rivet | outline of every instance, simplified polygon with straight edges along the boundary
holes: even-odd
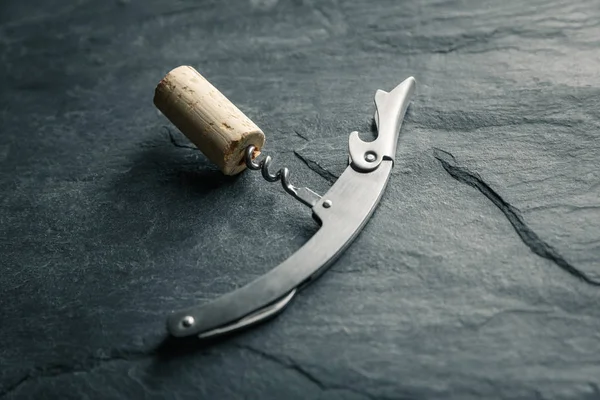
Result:
[[[188,328],[192,326],[193,325],[195,321],[193,317],[191,316],[187,316],[182,319],[181,323],[184,328]]]

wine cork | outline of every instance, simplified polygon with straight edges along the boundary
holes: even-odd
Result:
[[[160,82],[156,88],[154,98],[154,104],[161,112],[205,154],[210,161],[217,165],[224,174],[229,175],[238,174],[246,168],[245,161],[245,151],[248,146],[252,145],[256,148],[254,158],[258,155],[265,142],[265,136],[261,129],[253,122],[218,90],[192,67],[188,66],[180,66],[169,72]]]

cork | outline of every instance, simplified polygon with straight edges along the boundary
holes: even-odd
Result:
[[[189,66],[180,66],[169,72],[160,82],[156,88],[154,98],[154,104],[210,161],[217,165],[225,175],[235,175],[245,170],[245,149],[252,144],[256,148],[254,158],[258,155],[265,142],[265,136],[261,129],[252,121],[196,70]]]

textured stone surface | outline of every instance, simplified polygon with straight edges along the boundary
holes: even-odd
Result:
[[[130,0],[112,1],[4,0],[0,5],[0,260],[0,398],[162,399],[166,398],[381,399],[419,398],[600,399],[600,72],[600,9],[596,1],[509,0],[339,1],[189,1]],[[417,77],[417,92],[404,124],[392,179],[377,211],[356,242],[323,278],[300,294],[286,313],[266,325],[212,344],[166,340],[165,317],[170,311],[214,298],[252,280],[286,258],[316,231],[308,212],[280,189],[251,172],[235,178],[224,177],[184,140],[152,106],[153,88],[166,72],[180,64],[194,65],[267,133],[266,151],[292,170],[292,179],[323,193],[345,167],[348,132],[359,128],[369,138],[374,90],[391,88],[409,75]]]

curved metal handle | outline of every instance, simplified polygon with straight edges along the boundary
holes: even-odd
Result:
[[[369,143],[363,142],[355,132],[349,137],[351,164],[327,192],[321,197],[313,193],[303,200],[302,196],[294,196],[312,208],[314,218],[322,225],[315,235],[297,251],[277,267],[248,284],[205,304],[192,307],[170,314],[167,324],[170,333],[177,337],[195,335],[204,338],[234,331],[256,324],[281,312],[298,291],[325,271],[353,241],[367,222],[380,200],[391,173],[400,127],[415,86],[415,80],[411,76],[391,92],[377,91],[375,98],[376,110],[375,119],[379,132],[378,139]],[[268,172],[268,160],[257,164],[252,161],[250,147],[247,151],[247,160],[251,169],[261,169],[266,179],[273,181],[281,178],[283,185],[296,189],[287,182],[287,173],[283,170],[274,175]],[[365,161],[367,165],[363,170],[361,161]]]
[[[378,136],[373,142],[365,142],[359,138],[358,132],[351,132],[349,140],[349,151],[351,159],[351,164],[356,170],[368,172],[376,169],[384,159],[394,161],[399,134],[402,122],[407,109],[410,102],[410,98],[414,92],[416,84],[414,77],[409,77],[397,86],[389,93],[382,90],[377,91],[374,98],[376,109],[375,116],[375,120],[378,130]]]
[[[360,173],[349,167],[316,205],[312,208],[314,216],[322,223],[321,228],[298,250],[278,266],[255,280],[206,304],[194,306],[171,314],[168,318],[167,324],[169,332],[174,336],[179,337],[195,335],[209,336],[230,331],[256,323],[279,312],[288,303],[296,289],[319,276],[347,248],[363,227],[374,210],[380,199],[391,172],[392,165],[390,161],[385,161],[381,167],[371,173]]]

